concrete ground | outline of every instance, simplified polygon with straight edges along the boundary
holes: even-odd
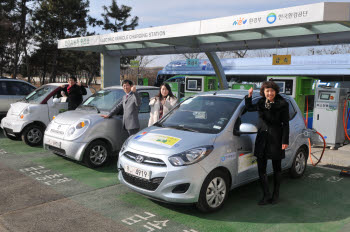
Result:
[[[258,183],[254,182],[230,191],[228,199],[222,210],[211,214],[202,214],[193,206],[173,205],[155,202],[135,193],[119,183],[117,178],[116,159],[112,160],[110,164],[104,168],[93,170],[78,163],[50,153],[39,147],[35,148],[26,146],[22,141],[13,141],[0,136],[0,232],[6,231],[22,232],[33,231],[37,232],[60,231],[128,231],[153,232],[164,231],[194,232],[201,231],[294,231],[350,231],[350,178],[339,176],[339,170],[344,167],[350,167],[350,145],[334,150],[327,150],[318,168],[308,165],[305,175],[299,179],[291,179],[287,173],[284,174],[281,189],[281,199],[279,204],[275,205],[260,206],[256,204],[261,195]],[[313,149],[313,155],[316,160],[318,153],[317,148]]]

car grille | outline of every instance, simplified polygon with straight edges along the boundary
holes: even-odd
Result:
[[[47,147],[48,149],[49,150],[60,155],[61,155],[65,156],[66,154],[65,150],[63,149],[58,148],[53,146],[48,145]]]
[[[140,163],[152,166],[156,166],[165,167],[167,166],[163,160],[156,158],[150,157],[143,155],[141,155],[145,159],[141,162],[137,162],[139,163]],[[133,161],[137,163],[136,157],[140,155],[140,154],[138,154],[130,152],[125,152],[123,155],[128,159]]]
[[[123,179],[130,184],[140,188],[152,191],[155,191],[161,183],[164,178],[165,177],[161,177],[153,178],[150,180],[143,179],[129,174],[127,173],[122,169],[121,171],[123,176]]]

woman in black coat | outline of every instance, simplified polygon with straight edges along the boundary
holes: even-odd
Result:
[[[76,77],[72,76],[73,77],[69,77],[68,82],[68,86],[62,85],[61,88],[62,88],[61,92],[62,96],[67,96],[68,108],[68,110],[74,110],[82,103],[83,99],[82,95],[86,95],[88,93],[87,92],[84,86],[81,86],[81,83],[77,81]]]
[[[263,83],[260,90],[260,94],[262,97],[256,104],[252,104],[252,95],[253,91],[252,87],[248,92],[248,95],[245,99],[245,104],[248,111],[258,111],[259,117],[258,133],[256,138],[254,154],[257,158],[259,176],[261,185],[263,192],[263,198],[257,203],[260,205],[265,205],[269,203],[274,204],[278,202],[279,196],[279,191],[281,179],[281,161],[285,156],[285,150],[288,146],[289,142],[289,104],[279,94],[279,86],[271,80]],[[267,161],[268,159],[272,160],[274,175],[274,191],[271,199],[268,183],[268,178],[266,172]]]

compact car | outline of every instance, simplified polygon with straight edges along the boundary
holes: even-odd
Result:
[[[127,132],[122,127],[122,115],[115,115],[108,119],[101,117],[101,114],[108,115],[115,105],[120,102],[125,94],[121,86],[113,86],[104,89],[97,92],[89,98],[74,111],[68,111],[58,115],[48,126],[45,132],[44,141],[44,148],[51,151],[56,154],[78,161],[82,161],[88,166],[92,168],[102,167],[112,156],[117,156],[120,149],[123,143],[128,136]],[[141,129],[147,127],[150,113],[149,99],[157,95],[160,87],[138,86],[137,90],[141,98],[141,105],[139,111],[139,119]]]
[[[28,146],[37,146],[42,144],[45,129],[54,116],[68,109],[68,103],[65,98],[60,95],[62,83],[49,83],[51,84],[46,84],[32,92],[20,101],[12,104],[5,118],[1,119],[1,127],[3,130],[5,136],[11,139],[22,139]],[[87,94],[83,96],[84,100],[92,94],[90,89],[87,87]]]
[[[228,196],[229,191],[239,186],[258,179],[257,161],[254,155],[254,144],[258,129],[258,112],[248,112],[245,108],[244,98],[248,91],[234,90],[223,90],[221,91],[205,93],[191,97],[185,100],[155,124],[130,137],[125,141],[119,154],[118,165],[119,172],[118,177],[122,183],[139,193],[159,201],[175,203],[195,203],[199,209],[205,212],[215,211],[221,208]],[[305,127],[302,115],[295,101],[290,96],[282,95],[289,104],[290,132],[290,143],[286,151],[286,158],[282,160],[282,168],[289,171],[293,177],[301,177],[305,172],[307,161],[308,143],[304,133]],[[253,103],[257,102],[260,97],[257,93],[253,93]],[[268,161],[268,173],[273,173],[271,161]]]

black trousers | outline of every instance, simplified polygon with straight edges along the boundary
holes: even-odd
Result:
[[[265,175],[266,175],[267,161],[267,159],[265,158],[257,158],[258,170],[259,176],[260,178]],[[274,173],[281,173],[281,161],[283,160],[272,160],[273,169]]]

